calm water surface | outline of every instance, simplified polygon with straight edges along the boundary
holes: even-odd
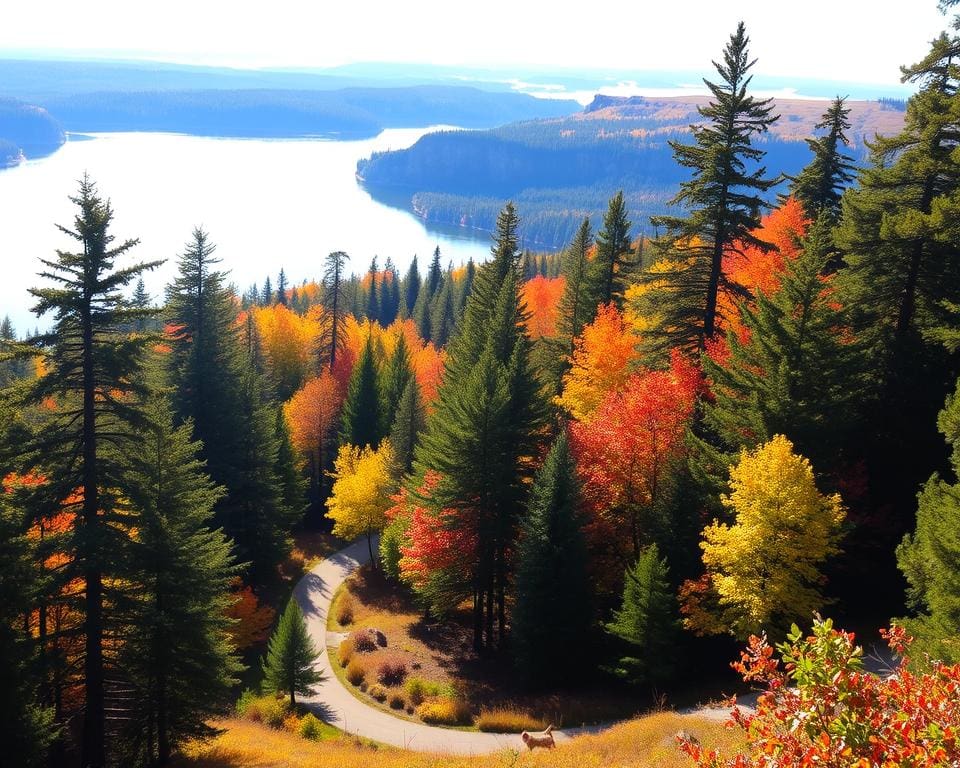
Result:
[[[334,249],[348,252],[354,272],[364,271],[375,254],[381,265],[389,255],[402,271],[417,253],[422,269],[438,244],[444,261],[484,260],[489,252],[489,235],[463,230],[428,230],[414,215],[376,202],[355,182],[355,162],[376,150],[406,148],[431,129],[388,129],[373,139],[359,141],[218,139],[154,133],[107,133],[84,139],[75,136],[54,155],[0,172],[0,317],[8,313],[20,333],[44,323],[29,312],[31,301],[26,288],[38,284],[39,258],[52,258],[57,248],[72,250],[76,244],[56,229],[55,223],[72,225],[75,208],[68,200],[86,170],[104,196],[111,198],[115,216],[112,231],[118,241],[138,236],[140,243],[125,261],[167,259],[165,264],[146,278],[147,286],[156,299],[175,271],[176,258],[195,226],[203,226],[217,245],[217,253],[235,284],[244,288],[270,275],[273,282],[282,266],[292,283],[321,276],[321,258]]]

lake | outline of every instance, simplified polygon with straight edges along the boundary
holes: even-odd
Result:
[[[388,255],[402,272],[416,253],[422,271],[438,244],[444,264],[486,259],[489,253],[490,235],[466,230],[428,228],[413,214],[375,201],[355,182],[355,162],[373,151],[406,148],[434,128],[388,129],[375,138],[361,141],[222,139],[155,133],[111,133],[72,138],[55,154],[0,172],[0,261],[6,277],[0,282],[0,317],[8,313],[19,334],[44,323],[28,311],[32,303],[26,288],[39,284],[40,258],[54,258],[56,249],[74,250],[76,243],[57,230],[55,224],[72,225],[75,207],[69,200],[85,170],[113,204],[115,241],[136,237],[141,241],[124,263],[165,258],[167,263],[144,279],[155,300],[176,271],[176,258],[196,225],[206,228],[232,281],[242,289],[269,276],[274,283],[281,266],[292,284],[321,276],[323,256],[337,249],[349,253],[353,272],[364,272],[375,254],[381,266]]]

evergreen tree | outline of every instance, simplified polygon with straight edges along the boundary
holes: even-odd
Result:
[[[413,377],[410,354],[405,337],[401,332],[398,337],[394,351],[382,369],[381,382],[381,413],[383,420],[384,433],[388,432],[395,419],[400,401],[409,382]]]
[[[440,263],[440,250],[438,245],[435,249],[423,288],[427,293],[427,299],[430,300],[434,297],[442,282],[443,274]]]
[[[571,670],[567,661],[571,648],[582,648],[588,638],[591,624],[591,595],[587,570],[587,552],[576,472],[566,433],[561,433],[549,452],[532,488],[519,542],[515,606],[512,624],[516,667],[530,684],[557,683],[569,678]]]
[[[759,292],[755,308],[741,305],[741,318],[746,331],[744,342],[736,332],[726,334],[730,357],[718,363],[706,355],[704,359],[705,374],[712,383],[713,398],[704,404],[705,423],[731,455],[770,440],[776,434],[789,434],[802,455],[809,457],[817,468],[836,467],[855,414],[862,389],[857,382],[860,350],[845,331],[843,314],[821,276],[832,254],[828,216],[816,220],[799,255],[787,265],[779,289],[769,297]]]
[[[147,291],[142,276],[137,281],[130,303],[130,308],[137,310],[143,314],[137,318],[133,324],[133,329],[139,333],[143,333],[150,329],[151,324],[151,316],[155,316],[157,310],[153,308],[151,296]]]
[[[574,340],[579,337],[584,326],[592,321],[596,311],[595,294],[591,291],[590,278],[591,263],[588,256],[592,243],[591,227],[589,218],[585,217],[569,247],[565,250],[562,259],[562,274],[565,280],[564,289],[559,305],[557,327],[559,336],[563,343],[563,354],[572,356],[574,349]]]
[[[417,301],[412,310],[411,316],[417,328],[418,334],[425,342],[432,340],[431,327],[431,299],[429,293],[428,287],[425,283],[419,294]]]
[[[381,291],[378,287],[378,269],[377,258],[375,255],[372,260],[368,273],[369,281],[369,285],[366,297],[366,305],[364,315],[367,319],[373,322],[380,322],[380,304],[379,295]]]
[[[915,532],[905,536],[897,551],[898,566],[909,582],[908,601],[916,613],[913,617],[898,620],[915,639],[913,658],[921,659],[923,653],[950,664],[960,663],[960,518],[960,456],[960,380],[957,389],[947,400],[938,420],[938,426],[951,448],[950,462],[954,483],[948,482],[935,473],[920,491]]]
[[[303,615],[295,598],[290,598],[277,627],[269,641],[267,656],[263,665],[265,689],[272,692],[289,693],[291,707],[296,705],[295,694],[311,695],[313,687],[324,679],[322,674],[316,667],[320,654],[308,632]]]
[[[815,218],[824,212],[833,222],[838,218],[842,193],[846,187],[855,178],[852,157],[842,150],[850,145],[846,133],[850,126],[849,118],[850,108],[844,105],[845,99],[837,96],[815,128],[827,131],[820,137],[805,139],[814,156],[812,161],[796,176],[792,178],[791,193],[803,206],[809,217]]]
[[[336,356],[346,342],[345,330],[346,318],[350,306],[349,298],[346,294],[344,268],[349,256],[341,251],[330,252],[326,259],[323,280],[324,291],[322,300],[321,329],[319,340],[319,355],[321,367],[327,365],[332,372],[335,366]]]
[[[456,300],[454,310],[455,317],[454,328],[456,331],[457,324],[462,316],[468,299],[472,289],[476,274],[476,265],[471,257],[467,263],[465,270],[464,278],[456,294]]]
[[[378,375],[371,337],[368,335],[350,377],[347,393],[342,412],[341,444],[347,444],[362,448],[368,446],[376,450],[384,434],[381,413],[381,403],[378,388]]]
[[[283,268],[281,268],[278,278],[277,285],[277,301],[284,306],[288,306],[287,289],[287,279]]]
[[[222,493],[203,471],[198,444],[191,441],[191,424],[174,427],[169,402],[155,396],[147,411],[151,422],[127,457],[128,465],[124,488],[134,514],[134,532],[127,543],[128,581],[132,588],[119,606],[129,623],[120,654],[120,665],[134,686],[133,717],[125,725],[123,734],[125,758],[143,765],[167,764],[173,749],[189,738],[208,737],[216,733],[205,721],[219,713],[230,698],[240,666],[229,636],[230,620],[225,613],[232,603],[230,583],[236,572],[228,542],[221,530],[211,530],[214,505]]]
[[[275,472],[279,482],[281,505],[287,512],[292,523],[298,523],[306,509],[307,489],[307,482],[298,465],[298,458],[293,446],[289,428],[282,407],[276,407],[275,434],[278,448]]]
[[[117,515],[114,489],[119,487],[125,451],[136,443],[136,429],[145,422],[140,404],[145,393],[140,372],[149,337],[123,331],[142,314],[126,304],[120,291],[143,273],[162,262],[142,263],[118,269],[114,264],[139,242],[130,239],[114,247],[109,229],[114,215],[110,204],[100,198],[93,182],[85,176],[72,200],[77,207],[73,229],[58,227],[81,246],[77,252],[59,251],[55,260],[43,259],[45,277],[55,282],[56,286],[29,289],[37,301],[33,309],[37,315],[53,312],[53,328],[33,341],[47,348],[46,373],[29,385],[23,404],[39,404],[51,400],[62,404],[43,425],[31,452],[35,466],[28,468],[48,479],[43,491],[48,509],[60,508],[69,497],[77,498],[70,572],[82,581],[84,710],[81,749],[81,764],[97,767],[106,765],[104,678],[104,640],[108,617],[104,613],[104,582],[116,579]]]
[[[260,306],[267,307],[272,306],[274,302],[273,299],[273,293],[272,284],[269,275],[268,275],[264,282],[262,295],[259,302]]]
[[[454,283],[452,271],[448,270],[443,279],[440,288],[431,303],[430,322],[430,338],[438,348],[446,345],[453,332],[456,318],[454,306]]]
[[[425,414],[419,386],[412,375],[407,382],[395,413],[389,436],[398,469],[400,474],[408,474],[412,471],[415,450],[419,442],[419,437],[425,426]]]
[[[629,263],[626,257],[630,254],[631,246],[629,233],[631,224],[628,219],[622,189],[610,200],[601,230],[597,234],[597,242],[596,257],[591,266],[592,273],[591,278],[593,292],[592,301],[594,305],[614,301],[619,305],[622,301],[623,285],[622,280],[625,269]]]
[[[390,257],[387,257],[384,269],[384,278],[381,284],[380,322],[385,328],[396,320],[400,313],[401,293],[398,273]]]
[[[405,319],[413,316],[413,312],[419,297],[421,286],[421,278],[418,267],[417,257],[415,254],[403,282],[402,299],[400,312],[400,316]]]
[[[669,582],[669,571],[666,560],[660,558],[657,544],[651,544],[643,550],[636,564],[625,572],[622,606],[614,615],[614,620],[606,626],[608,632],[631,646],[631,655],[620,659],[614,672],[635,682],[656,683],[670,678],[672,673],[680,624],[674,593]]]
[[[754,62],[748,58],[748,38],[742,21],[724,49],[723,62],[714,64],[723,82],[717,84],[704,80],[713,97],[708,105],[697,109],[707,124],[692,126],[694,145],[669,141],[678,164],[693,171],[693,178],[684,182],[671,203],[685,205],[689,210],[687,217],[661,216],[652,218],[655,227],[666,226],[669,234],[658,243],[675,268],[670,271],[647,275],[646,279],[667,294],[659,304],[663,323],[648,335],[648,346],[657,350],[676,348],[700,352],[719,329],[718,294],[722,290],[741,295],[745,290],[723,275],[723,255],[736,243],[768,251],[774,247],[750,234],[760,224],[760,212],[766,205],[763,196],[780,180],[765,178],[766,169],[759,165],[766,152],[752,145],[753,137],[766,132],[777,117],[772,115],[772,99],[758,100],[746,94],[752,77],[748,74]]]
[[[306,311],[296,285],[291,288],[289,305],[292,310],[299,315],[303,315]]]
[[[474,596],[474,642],[477,649],[494,644],[495,615],[500,642],[504,639],[506,621],[507,553],[515,540],[517,523],[532,472],[530,457],[536,454],[536,432],[543,420],[543,409],[529,362],[531,344],[523,329],[523,314],[518,283],[517,215],[511,202],[498,216],[491,259],[479,269],[465,312],[461,330],[449,345],[445,374],[438,393],[438,400],[415,454],[415,472],[418,478],[434,470],[443,478],[425,502],[437,513],[447,508],[456,512],[447,518],[449,525],[471,531],[479,540],[475,561],[457,575],[459,588]]]

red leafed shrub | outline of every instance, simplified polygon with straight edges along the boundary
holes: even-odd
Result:
[[[795,625],[785,642],[776,647],[782,657],[778,661],[765,638],[752,637],[739,662],[732,664],[747,681],[764,683],[768,688],[759,698],[754,715],[735,707],[729,725],[745,730],[748,749],[735,755],[723,755],[717,750],[705,750],[698,744],[681,740],[681,747],[698,765],[713,768],[804,768],[816,766],[849,766],[856,768],[907,766],[914,768],[960,765],[960,666],[930,661],[921,672],[911,670],[906,653],[911,642],[902,628],[895,626],[883,633],[892,649],[902,657],[898,666],[889,674],[879,676],[862,670],[862,649],[854,644],[854,634],[833,629],[832,621],[815,618],[812,634],[805,638]]]
[[[407,675],[407,666],[406,661],[399,657],[395,656],[387,656],[380,660],[377,666],[377,678],[380,683],[386,686],[397,686],[403,683]]]
[[[363,629],[354,632],[349,636],[352,641],[354,650],[359,653],[370,653],[378,649],[376,635],[368,629]]]

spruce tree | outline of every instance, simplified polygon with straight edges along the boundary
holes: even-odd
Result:
[[[427,299],[431,301],[441,285],[443,274],[440,262],[440,250],[438,245],[434,252],[423,287],[427,294]]]
[[[318,341],[318,348],[320,367],[326,366],[333,372],[336,362],[336,357],[346,342],[345,328],[347,315],[350,309],[350,298],[347,294],[346,286],[345,265],[350,256],[341,251],[335,251],[326,256],[323,283],[324,290],[322,298],[321,329]]]
[[[718,294],[722,290],[742,295],[744,289],[730,281],[723,271],[723,256],[735,242],[767,252],[774,247],[750,233],[760,225],[760,213],[766,205],[764,196],[779,180],[765,177],[766,171],[760,164],[766,152],[752,145],[753,138],[766,132],[778,116],[772,115],[772,99],[759,100],[746,94],[752,78],[748,73],[754,63],[749,59],[747,34],[741,21],[725,48],[722,62],[714,64],[722,81],[718,84],[704,80],[713,97],[707,106],[697,108],[706,123],[692,126],[693,145],[670,140],[677,163],[693,170],[693,178],[680,184],[680,191],[670,202],[688,207],[688,216],[659,216],[652,219],[655,227],[666,226],[668,234],[658,242],[664,256],[672,261],[675,269],[645,276],[665,294],[659,305],[662,323],[648,334],[647,345],[654,350],[677,348],[700,353],[721,325],[718,315]]]
[[[421,278],[418,267],[417,256],[414,255],[409,268],[404,278],[402,288],[402,298],[400,312],[400,316],[405,319],[413,316],[413,312],[418,300],[421,288]]]
[[[462,316],[468,299],[472,290],[476,274],[476,265],[471,257],[467,262],[463,279],[456,294],[456,300],[454,310],[455,317],[454,330],[456,330],[457,324]]]
[[[809,458],[817,468],[838,468],[838,461],[854,423],[862,389],[858,381],[860,350],[846,332],[844,317],[822,275],[830,259],[832,247],[828,217],[822,217],[814,223],[799,255],[787,264],[780,287],[769,297],[759,292],[754,308],[741,306],[741,320],[746,331],[744,342],[736,331],[726,334],[730,357],[718,363],[708,356],[704,357],[705,374],[712,383],[713,398],[704,403],[704,422],[731,456],[769,440],[776,434],[790,435],[800,453]]]
[[[323,676],[316,667],[320,654],[308,632],[303,615],[295,598],[290,598],[277,627],[270,639],[266,658],[263,665],[264,679],[264,687],[268,692],[289,693],[291,707],[296,705],[295,694],[311,695],[314,686],[323,680]]]
[[[631,223],[628,219],[622,189],[609,202],[601,230],[597,234],[596,257],[591,266],[592,303],[595,305],[614,301],[619,305],[622,301],[623,287],[623,275],[629,263],[629,256],[631,251],[630,234]]]
[[[37,459],[30,470],[46,477],[47,508],[56,510],[70,497],[77,497],[72,556],[69,571],[82,581],[84,710],[81,743],[81,764],[97,767],[106,765],[104,676],[104,641],[108,618],[104,612],[104,583],[118,578],[116,558],[117,536],[112,533],[118,516],[114,489],[119,488],[125,453],[136,441],[136,431],[144,422],[141,404],[145,393],[141,372],[143,359],[150,337],[124,331],[143,314],[129,307],[120,290],[160,262],[141,263],[117,269],[115,265],[139,241],[130,239],[115,246],[109,230],[114,215],[110,204],[100,198],[93,182],[85,176],[72,200],[77,207],[73,228],[57,227],[79,244],[78,252],[58,251],[56,259],[42,261],[46,269],[40,274],[57,285],[29,290],[36,299],[35,314],[53,313],[53,328],[33,341],[47,349],[46,373],[30,384],[23,405],[53,401],[63,404],[43,425],[29,453]]]
[[[276,407],[275,428],[275,436],[278,448],[275,472],[279,483],[281,506],[287,513],[292,524],[299,523],[307,507],[307,481],[299,466],[299,460],[293,445],[288,424],[282,407]]]
[[[380,322],[380,295],[381,291],[378,285],[378,270],[377,257],[374,255],[368,273],[369,284],[366,296],[366,304],[364,314],[365,317],[372,322]]]
[[[512,636],[516,668],[530,684],[550,684],[568,680],[572,669],[568,660],[571,648],[582,648],[589,637],[591,622],[591,593],[587,569],[587,547],[583,528],[585,520],[580,509],[581,502],[575,468],[566,433],[562,432],[550,450],[533,484],[519,540],[516,577],[516,600],[512,623]]]
[[[132,715],[123,732],[125,758],[143,765],[166,764],[175,748],[189,738],[208,737],[216,733],[206,722],[228,704],[240,667],[229,633],[231,621],[225,613],[233,601],[229,585],[237,570],[233,563],[230,544],[221,530],[212,530],[214,505],[223,493],[204,472],[197,443],[191,440],[191,423],[174,428],[169,401],[156,395],[148,408],[150,423],[127,458],[124,488],[135,520],[126,548],[127,580],[132,588],[118,606],[129,623],[120,653],[120,666],[133,685]]]
[[[361,350],[360,356],[355,364],[349,380],[347,394],[343,405],[342,416],[341,444],[348,444],[361,448],[369,446],[374,449],[378,447],[383,436],[384,430],[381,414],[381,404],[378,386],[378,376],[372,338],[368,335]]]
[[[816,125],[816,129],[825,130],[824,134],[816,138],[807,138],[806,142],[814,156],[812,160],[797,176],[792,178],[790,193],[802,204],[810,219],[825,213],[831,221],[836,221],[839,214],[841,197],[844,190],[855,178],[852,157],[842,150],[850,145],[846,133],[850,126],[849,118],[850,108],[844,106],[845,98],[837,97]]]
[[[431,327],[431,299],[425,283],[418,296],[417,301],[412,310],[411,317],[416,326],[418,334],[425,342],[432,340]]]
[[[478,649],[494,645],[494,624],[502,643],[506,625],[507,553],[514,543],[516,528],[532,472],[531,457],[536,454],[537,430],[543,422],[543,407],[529,362],[531,344],[523,328],[523,314],[518,283],[518,222],[514,206],[509,202],[498,218],[491,259],[479,269],[464,314],[462,328],[449,345],[445,371],[437,402],[415,454],[415,475],[419,478],[434,470],[444,478],[426,502],[433,510],[450,509],[457,510],[449,525],[471,531],[479,540],[476,560],[456,573],[452,589],[463,588],[472,592],[474,607],[474,644]]]
[[[274,302],[272,297],[274,296],[270,277],[268,275],[265,280],[263,287],[263,291],[259,302],[260,306],[267,307],[272,306]]]
[[[413,468],[414,453],[419,442],[419,436],[425,426],[425,414],[419,386],[412,375],[407,382],[397,408],[389,434],[390,442],[394,452],[399,474],[404,475],[409,474]]]
[[[669,571],[666,560],[660,558],[657,544],[651,544],[643,550],[636,564],[625,572],[623,598],[620,610],[615,612],[613,621],[607,625],[607,631],[631,647],[631,655],[620,658],[614,673],[634,682],[655,683],[669,679],[673,670],[680,627],[680,622],[674,594],[669,581]]]
[[[399,333],[394,351],[382,369],[380,389],[381,393],[381,407],[380,411],[383,421],[383,434],[387,433],[394,422],[399,404],[408,383],[413,377],[410,354],[404,334]]]
[[[282,267],[278,275],[277,286],[277,302],[285,306],[288,306],[287,290],[287,279],[283,268]]]
[[[905,536],[897,551],[898,565],[909,583],[908,600],[915,616],[898,620],[915,639],[913,657],[919,660],[925,654],[950,664],[960,663],[960,517],[960,384],[958,380],[956,390],[948,398],[938,420],[938,426],[951,448],[950,465],[953,483],[934,474],[920,491],[915,531]]]
[[[437,347],[444,347],[448,342],[453,332],[456,318],[454,304],[454,283],[452,271],[448,270],[442,280],[441,286],[433,298],[430,309],[430,338]]]
[[[596,304],[590,282],[590,273],[591,263],[588,256],[592,243],[590,219],[586,216],[581,223],[573,240],[562,256],[562,274],[565,280],[564,289],[559,305],[557,327],[559,336],[563,343],[563,354],[572,356],[574,349],[574,340],[579,337],[584,326],[591,322],[596,312]]]
[[[387,257],[384,268],[384,277],[381,283],[380,312],[380,322],[385,328],[393,323],[399,315],[401,299],[399,276],[391,258]]]

